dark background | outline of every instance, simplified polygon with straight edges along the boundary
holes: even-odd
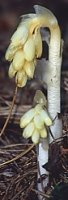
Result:
[[[8,45],[10,41],[11,36],[20,20],[20,16],[26,13],[34,12],[33,5],[38,4],[46,7],[52,11],[54,13],[58,20],[58,22],[60,26],[63,40],[64,40],[64,46],[63,57],[62,70],[68,70],[68,55],[67,57],[68,49],[68,36],[67,38],[68,32],[68,0],[56,0],[58,1],[52,0],[0,0],[0,68],[2,72],[4,66],[8,68],[8,64],[5,60],[5,52]]]

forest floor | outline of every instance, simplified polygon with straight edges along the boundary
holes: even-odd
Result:
[[[37,191],[37,183],[38,181],[42,184],[43,179],[46,179],[46,175],[45,175],[38,180],[37,179],[37,158],[36,149],[34,145],[32,144],[30,140],[25,140],[22,136],[22,132],[19,126],[19,122],[21,115],[31,108],[34,95],[36,90],[38,89],[42,89],[41,86],[34,81],[35,82],[31,83],[21,91],[20,88],[18,91],[14,106],[8,124],[6,128],[3,132],[0,138],[0,200],[34,200],[38,199],[38,194],[40,194],[40,191]],[[44,188],[44,192],[40,195],[46,200],[50,199],[51,200],[67,200],[68,192],[68,85],[67,78],[64,74],[63,76],[62,85],[62,97],[61,102],[62,106],[62,110],[63,132],[63,136],[57,140],[55,140],[51,145],[50,143],[49,154],[49,160],[45,167],[49,172],[50,174],[50,181],[47,187],[48,188]],[[1,80],[0,87],[0,134],[6,120],[10,110],[10,106],[13,98],[13,93],[15,85],[10,81],[6,80],[5,82]]]

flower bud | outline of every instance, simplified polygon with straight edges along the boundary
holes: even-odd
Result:
[[[16,46],[14,47],[21,45],[21,46],[24,45],[24,44],[26,41],[28,37],[28,28],[24,25],[20,26],[19,26],[13,35],[11,39],[11,44],[12,42],[13,46]]]
[[[25,59],[24,58],[24,54],[22,49],[20,50],[18,50],[15,55],[13,61],[13,66],[16,71],[21,70],[24,64]]]
[[[13,67],[13,64],[11,62],[9,69],[8,74],[10,78],[13,78],[14,77],[16,72]]]
[[[17,72],[16,77],[16,83],[18,87],[24,87],[25,86],[27,81],[27,77],[24,71],[22,70],[21,70]]]
[[[6,52],[5,56],[6,60],[11,61],[12,61],[17,50],[18,50],[17,47],[14,47],[10,44]]]
[[[26,73],[29,78],[33,78],[35,67],[34,62],[28,62],[26,61],[24,65],[24,69]]]
[[[33,37],[32,37],[28,39],[24,46],[24,50],[25,58],[27,61],[32,61],[34,59],[35,55],[35,46],[34,42]]]
[[[30,110],[21,117],[20,122],[20,127],[23,128],[30,123],[33,118],[35,114],[33,107],[31,110]]]
[[[31,137],[34,131],[34,127],[35,129],[34,124],[32,121],[31,123],[27,125],[23,132],[23,137],[27,139],[27,138]]]
[[[44,111],[43,108],[40,115],[42,119],[47,126],[51,126],[52,125],[52,121],[51,118],[50,118],[48,113],[46,109]]]
[[[34,36],[33,34],[34,38],[35,48],[35,53],[37,58],[40,58],[42,54],[42,40],[41,35],[39,30],[37,31],[36,29]]]
[[[32,135],[32,141],[34,144],[38,144],[39,142],[40,136],[38,131],[36,130],[35,130]]]
[[[46,107],[47,103],[46,97],[41,90],[37,90],[35,95],[34,98],[34,103],[37,104],[37,103],[41,105],[43,108],[44,104]]]

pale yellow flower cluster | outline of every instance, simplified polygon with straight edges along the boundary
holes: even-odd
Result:
[[[38,104],[37,105],[22,116],[20,122],[20,127],[23,128],[24,128],[23,135],[24,138],[29,138],[30,136],[34,144],[36,144],[40,142],[40,138],[46,138],[47,136],[47,126],[51,126],[52,125],[52,121],[46,109],[43,109],[42,105]]]
[[[33,78],[34,73],[35,69],[36,62],[36,58],[39,58],[41,56],[42,52],[42,40],[41,36],[40,31],[41,30],[37,29],[32,33],[31,34],[30,29],[28,21],[28,19],[26,23],[22,22],[21,25],[20,24],[16,31],[11,38],[11,42],[6,52],[6,60],[10,61],[11,63],[9,69],[9,77],[12,78],[15,76],[16,83],[18,87],[24,87],[26,85],[27,79],[29,79]]]

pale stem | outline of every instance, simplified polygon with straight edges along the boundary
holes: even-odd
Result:
[[[45,10],[45,14],[40,14],[38,13],[34,19],[33,20],[33,25],[31,31],[32,33],[34,29],[35,28],[46,27],[49,29],[50,33],[49,51],[48,66],[46,67],[45,65],[45,74],[43,71],[42,78],[42,82],[45,82],[47,85],[47,90],[48,96],[47,94],[48,102],[48,110],[51,117],[54,120],[55,117],[59,115],[57,114],[60,113],[60,82],[61,68],[61,64],[62,58],[60,54],[61,42],[61,36],[59,27],[57,21],[55,17],[51,12],[46,9]],[[43,143],[41,142],[39,145],[38,160],[40,169],[40,173],[41,175],[47,172],[42,167],[43,163],[44,165],[48,160],[48,148],[46,151],[44,147],[43,148]],[[62,133],[62,124],[61,120],[57,117],[53,124],[51,128],[51,130],[55,138],[60,137]],[[42,190],[41,186],[39,183],[38,187],[41,191]],[[48,180],[46,180],[44,184],[44,187],[48,182]],[[50,141],[51,143],[52,139],[50,136]],[[39,197],[39,199],[42,199],[42,197]],[[40,8],[42,9],[41,6]],[[43,13],[43,11],[41,12]],[[43,142],[45,143],[45,141]],[[46,144],[44,145],[45,146]]]
[[[60,34],[60,30],[58,26],[57,27],[54,31],[51,32],[51,37],[49,47],[49,63],[47,67],[46,68],[46,74],[44,76],[44,81],[45,79],[47,84],[48,100],[48,110],[53,120],[55,119],[55,120],[52,126],[51,125],[51,130],[54,137],[54,138],[58,138],[61,137],[62,133],[62,123],[61,119],[58,118],[58,112],[60,115],[61,111],[61,100],[60,96],[61,92],[60,90],[61,76],[61,66],[62,58],[60,54],[61,43]],[[50,138],[50,143],[53,140],[51,136]]]

